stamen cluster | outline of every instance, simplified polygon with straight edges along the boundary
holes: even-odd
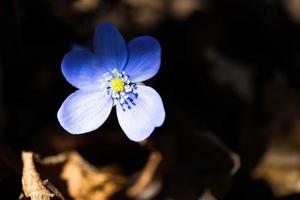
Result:
[[[124,71],[120,72],[116,69],[113,69],[111,73],[110,72],[106,72],[103,76],[103,87],[106,88],[107,94],[108,95],[110,95],[113,100],[115,106],[118,102],[122,107],[124,112],[127,109],[131,109],[131,107],[136,105],[134,101],[138,97],[137,88],[136,84],[130,82],[129,77]]]

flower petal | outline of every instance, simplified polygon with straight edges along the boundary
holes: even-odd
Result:
[[[160,96],[155,90],[150,87],[139,85],[137,89],[138,95],[139,95],[135,102],[136,105],[131,107],[131,109],[127,109],[123,111],[121,106],[117,103],[117,115],[119,123],[121,127],[129,139],[135,141],[141,141],[147,138],[153,131],[155,127],[161,126],[165,118],[165,112],[163,104]]]
[[[152,78],[158,71],[160,67],[161,57],[161,50],[159,42],[154,38],[149,36],[141,36],[132,40],[128,43],[128,47],[129,55],[128,62],[125,69],[126,73],[130,76],[130,80],[133,82],[139,82]]]
[[[62,72],[67,81],[75,87],[81,89],[89,88],[100,87],[100,81],[102,77],[103,72],[102,71],[95,62],[94,57],[92,53],[88,51],[81,51],[75,50],[77,51],[72,51],[66,54],[63,59],[61,66]]]
[[[79,134],[89,132],[94,130],[100,127],[108,117],[111,111],[112,107],[112,99],[108,96],[106,96],[105,92],[100,90],[89,91],[83,90],[78,90],[70,95],[63,103],[58,112],[57,116],[61,126],[69,132],[73,134]]]
[[[115,26],[108,22],[104,22],[99,24],[96,28],[95,34],[94,37],[94,48],[97,55],[97,58],[101,67],[105,67],[107,70],[111,71],[115,68],[119,70],[120,71],[122,71],[126,63],[127,59],[127,48],[125,40]]]

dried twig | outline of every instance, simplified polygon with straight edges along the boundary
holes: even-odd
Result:
[[[49,156],[45,158],[39,158],[41,157],[37,154],[34,155],[34,160],[41,164],[46,165],[53,165],[62,163],[66,161],[67,159],[68,153],[62,153],[57,155],[51,156]]]
[[[22,152],[23,167],[22,184],[23,190],[25,197],[29,197],[33,200],[50,200],[50,198],[56,196],[62,200],[65,200],[63,196],[55,186],[54,186],[47,180],[42,181],[39,174],[36,170],[33,160],[33,158],[35,155],[31,152]],[[19,199],[23,199],[24,195],[20,194]]]
[[[61,199],[61,200],[65,200],[65,199],[58,189],[53,185],[50,183],[48,179],[47,179],[43,181],[43,185],[45,185],[50,191],[54,193],[54,195]]]
[[[160,163],[162,159],[162,157],[161,153],[157,151],[153,151],[150,155],[148,161],[145,166],[138,179],[134,185],[127,190],[127,195],[131,197],[135,197],[139,195],[150,183],[153,179],[153,178],[158,166]]]
[[[51,200],[49,199],[55,195],[52,193],[46,188],[41,180],[39,175],[35,168],[35,166],[33,160],[33,153],[31,152],[22,152],[23,168],[22,184],[23,190],[25,197],[29,197],[33,200]]]
[[[241,163],[240,158],[238,154],[234,152],[228,147],[215,135],[211,133],[206,133],[202,135],[205,137],[215,144],[219,147],[226,152],[227,152],[233,163],[233,167],[230,172],[231,175],[233,175],[240,169],[241,165]]]

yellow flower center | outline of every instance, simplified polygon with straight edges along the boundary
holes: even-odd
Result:
[[[124,83],[121,79],[117,78],[113,78],[111,81],[111,89],[115,92],[120,92],[124,90]]]

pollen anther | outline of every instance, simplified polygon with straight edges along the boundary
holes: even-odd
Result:
[[[111,81],[111,89],[115,92],[120,92],[124,90],[124,83],[121,79],[117,78],[113,78]]]

